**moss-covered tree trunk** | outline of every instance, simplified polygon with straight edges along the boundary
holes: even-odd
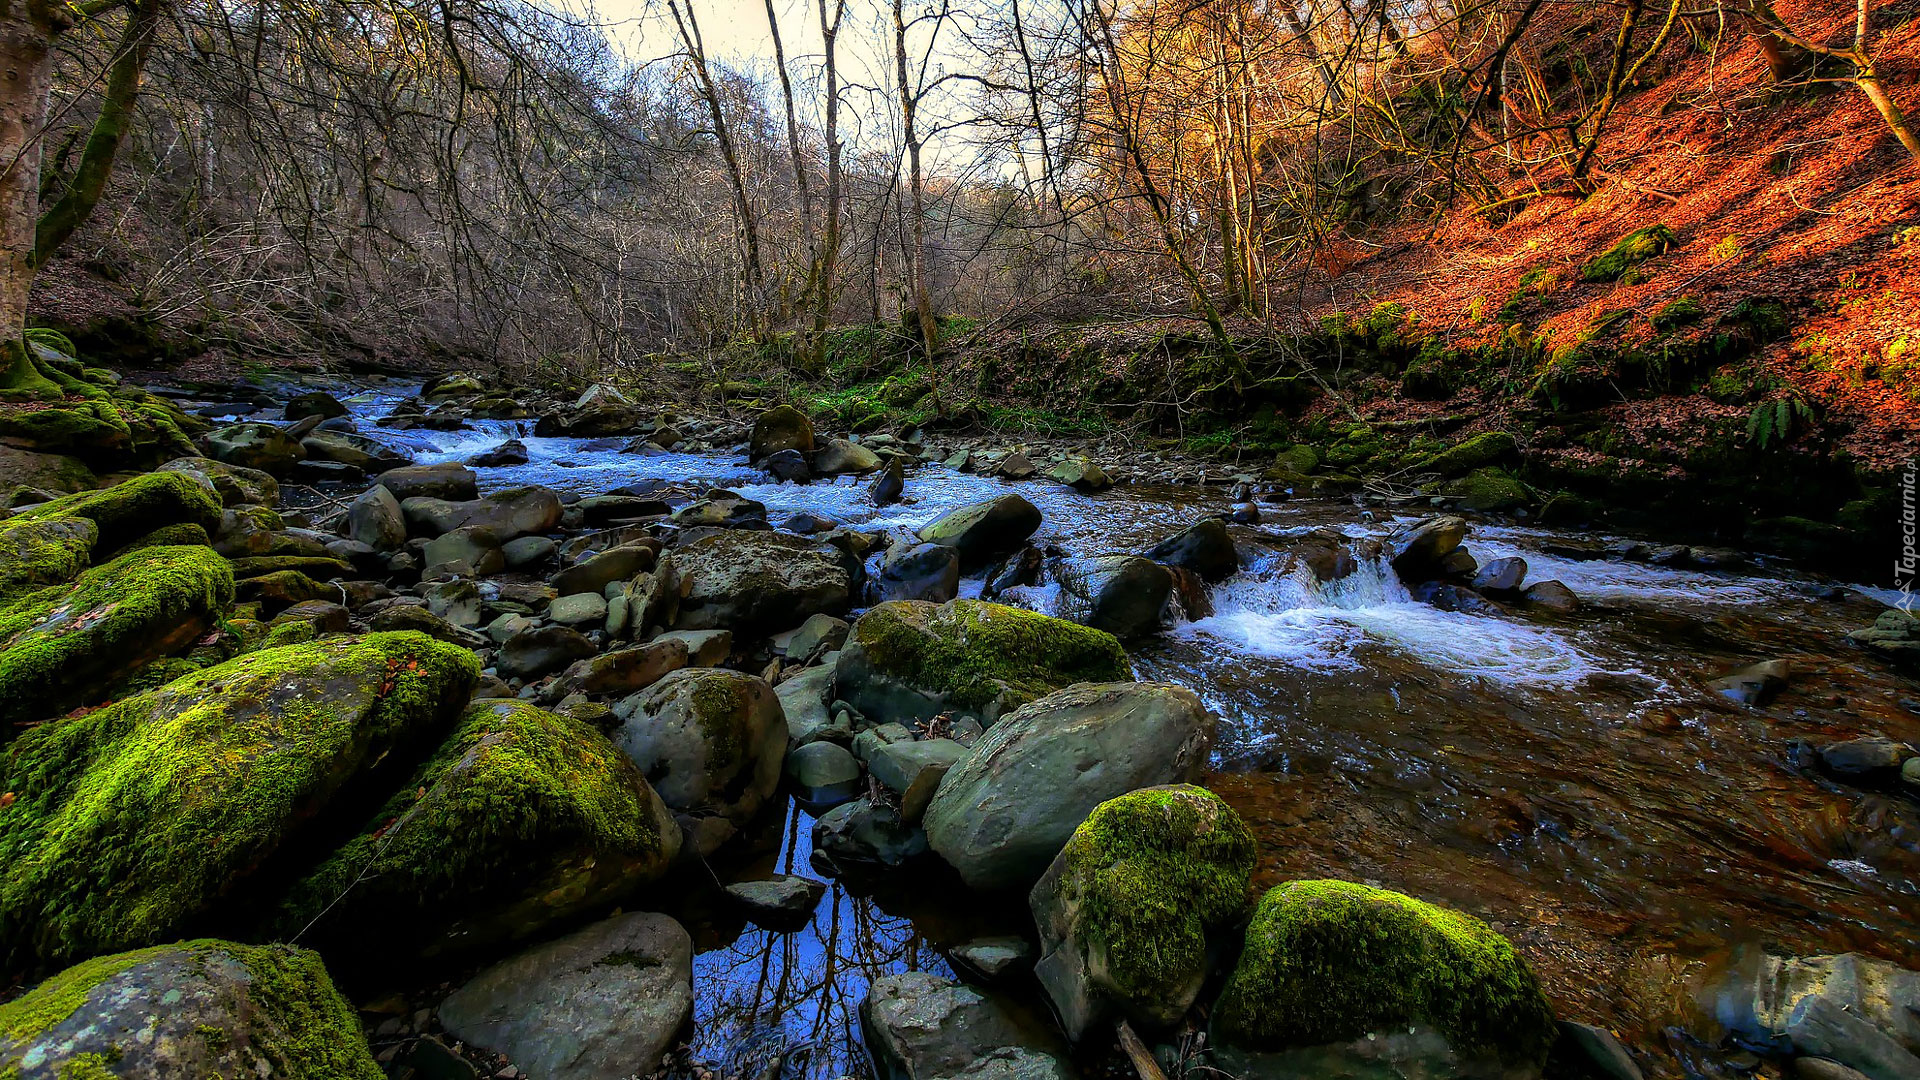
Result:
[[[28,294],[33,276],[39,206],[41,138],[51,79],[52,42],[61,25],[63,6],[51,0],[0,0],[0,99],[0,237],[0,392],[39,394],[53,388],[28,360],[23,336]]]

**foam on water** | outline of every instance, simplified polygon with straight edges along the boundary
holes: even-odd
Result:
[[[1467,545],[1482,565],[1500,557],[1519,556],[1528,563],[1527,582],[1558,580],[1583,599],[1617,603],[1666,604],[1759,604],[1777,597],[1772,582],[1733,574],[1686,570],[1609,558],[1582,560],[1565,558],[1541,551],[1535,545],[1553,538],[1553,534],[1533,530],[1482,524],[1471,529]],[[1615,538],[1601,536],[1593,538],[1605,541]]]
[[[1263,552],[1232,579],[1213,590],[1214,615],[1176,628],[1175,636],[1198,639],[1242,655],[1279,660],[1306,670],[1335,671],[1361,668],[1363,647],[1389,647],[1437,668],[1508,685],[1572,686],[1594,675],[1636,673],[1631,667],[1609,664],[1574,642],[1570,633],[1493,616],[1444,611],[1414,600],[1382,559],[1363,560],[1355,572],[1333,583],[1319,583],[1306,565]]]

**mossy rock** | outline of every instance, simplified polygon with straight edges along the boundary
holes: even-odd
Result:
[[[235,597],[243,603],[257,603],[269,617],[295,604],[318,599],[339,599],[340,591],[335,586],[318,582],[297,570],[288,569],[271,572],[239,581],[236,586]]]
[[[1473,917],[1379,888],[1336,880],[1299,880],[1273,888],[1260,901],[1246,933],[1244,950],[1212,1013],[1216,1039],[1255,1051],[1345,1042],[1395,1026],[1421,1022],[1438,1030],[1456,1051],[1538,1066],[1555,1037],[1554,1019],[1532,971],[1507,940]]]
[[[151,547],[176,546],[211,546],[211,539],[206,528],[196,523],[181,523],[163,526],[128,543],[118,554]]]
[[[335,988],[318,954],[286,945],[247,945],[203,939],[93,958],[57,974],[0,1009],[0,1076],[10,1080],[146,1080],[157,1077],[273,1077],[279,1080],[381,1080],[383,1074],[373,1060],[355,1011]]]
[[[277,480],[269,473],[226,463],[209,458],[195,456],[176,459],[163,464],[157,472],[179,472],[202,477],[215,489],[225,507],[249,504],[271,507],[278,505],[279,487]]]
[[[90,565],[99,527],[86,518],[56,517],[11,521],[0,525],[0,601],[39,588],[70,582]]]
[[[1437,472],[1445,476],[1456,476],[1512,459],[1518,452],[1517,442],[1511,434],[1504,432],[1485,432],[1466,439],[1425,459],[1416,466],[1421,471]]]
[[[1676,234],[1664,224],[1655,224],[1627,233],[1604,253],[1581,268],[1581,281],[1599,283],[1619,281],[1632,267],[1665,253],[1680,244]]]
[[[613,738],[646,775],[666,805],[674,811],[720,816],[736,825],[744,825],[777,793],[788,736],[781,703],[767,682],[745,673],[719,668],[683,668],[669,673],[651,686],[620,701],[612,711],[624,722]]]
[[[1350,469],[1368,462],[1385,450],[1385,442],[1378,433],[1362,425],[1355,425],[1327,448],[1324,459],[1325,464],[1335,469]]]
[[[1663,333],[1670,333],[1675,330],[1700,321],[1705,315],[1704,309],[1699,300],[1691,296],[1681,296],[1662,306],[1651,318],[1651,322],[1656,331]]]
[[[1310,445],[1298,444],[1281,451],[1275,456],[1273,468],[1303,476],[1311,473],[1321,465],[1321,456],[1319,451]]]
[[[204,546],[143,548],[82,573],[74,582],[21,593],[0,607],[0,742],[15,724],[47,719],[94,700],[107,689],[154,660],[186,649],[210,629],[233,598],[233,580],[226,561]]]
[[[1106,632],[1018,608],[970,600],[957,600],[939,605],[924,601],[895,601],[874,606],[855,623],[837,662],[835,679],[838,694],[875,721],[926,719],[952,709],[989,722],[1008,711],[1073,683],[1121,681],[1131,678],[1130,661],[1118,640]]]
[[[232,558],[234,574],[238,581],[277,573],[297,572],[319,580],[328,580],[353,575],[354,569],[350,563],[332,557],[296,555],[263,555]]]
[[[1525,485],[1503,469],[1490,467],[1475,470],[1466,476],[1445,486],[1443,493],[1458,500],[1464,508],[1481,512],[1497,512],[1513,510],[1528,505],[1532,499]]]
[[[0,551],[4,551],[6,533],[27,523],[76,518],[92,522],[98,528],[94,551],[113,552],[158,528],[178,524],[197,524],[210,531],[219,525],[221,509],[217,495],[205,481],[182,473],[151,473],[135,477],[109,488],[77,493],[34,506],[0,523]]]
[[[1151,1029],[1175,1026],[1193,1004],[1207,976],[1208,931],[1237,922],[1246,908],[1257,843],[1243,821],[1223,800],[1202,788],[1184,785],[1141,790],[1100,804],[1076,830],[1032,892],[1031,903],[1044,951],[1035,972],[1072,1037],[1077,1040],[1114,1008]]]
[[[112,705],[31,728],[0,755],[0,789],[15,797],[0,815],[0,943],[0,967],[45,970],[85,956],[162,942],[206,921],[224,903],[246,910],[248,877],[318,834],[363,821],[372,806],[343,792],[366,792],[385,768],[399,774],[451,727],[479,678],[473,654],[411,632],[332,640],[252,653]]]
[[[681,830],[634,763],[605,737],[581,722],[513,700],[489,700],[471,705],[452,735],[351,840],[292,888],[277,919],[280,934],[300,933],[330,955],[434,955],[528,937],[553,924],[621,902],[664,874],[680,848]]]

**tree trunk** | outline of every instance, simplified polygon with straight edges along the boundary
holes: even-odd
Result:
[[[761,325],[761,305],[764,295],[764,276],[760,257],[758,229],[736,148],[727,125],[717,86],[711,75],[700,30],[690,2],[683,21],[678,3],[669,0],[669,8],[696,75],[702,97],[707,105],[732,191],[743,247],[743,278],[748,320],[752,332],[757,334]]]
[[[45,396],[59,391],[28,362],[24,340],[27,300],[34,273],[39,201],[42,127],[45,121],[52,67],[51,52],[61,7],[47,0],[0,0],[0,68],[8,76],[0,81],[0,175],[0,307],[0,391],[9,396]]]
[[[845,8],[844,0],[835,0],[832,20],[828,19],[828,0],[819,0],[823,48],[824,135],[827,158],[825,207],[826,216],[815,272],[813,332],[817,337],[825,332],[832,318],[839,247],[843,182],[842,155],[838,132],[839,100],[836,47],[837,37]],[[815,345],[819,352],[817,359],[824,361],[824,342]]]
[[[938,330],[931,304],[925,266],[924,178],[922,173],[921,144],[917,126],[918,95],[910,85],[903,0],[894,0],[895,54],[902,109],[903,131],[908,161],[911,224],[908,275],[916,319],[923,347],[930,361],[937,346]]]

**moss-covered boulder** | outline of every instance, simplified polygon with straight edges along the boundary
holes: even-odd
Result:
[[[192,1077],[273,1077],[279,1080],[379,1080],[384,1075],[373,1060],[354,1010],[334,987],[317,953],[284,945],[255,946],[203,939],[98,957],[61,972],[0,1009],[0,1076],[10,1080],[161,1080]]]
[[[287,935],[309,928],[303,937],[333,957],[350,948],[388,954],[433,955],[527,937],[559,921],[616,903],[663,875],[680,848],[680,830],[635,764],[617,747],[586,724],[514,700],[488,700],[471,705],[451,736],[354,837],[292,889],[279,917],[279,930]]]
[[[208,434],[204,440],[208,456],[222,463],[281,476],[291,472],[294,466],[308,457],[308,452],[300,440],[283,428],[267,423],[247,421],[221,427]]]
[[[1437,472],[1445,476],[1458,476],[1512,459],[1518,452],[1517,442],[1511,434],[1504,432],[1485,432],[1466,439],[1419,462],[1414,466],[1417,471]]]
[[[919,530],[918,535],[922,541],[954,548],[959,552],[962,568],[970,570],[985,566],[995,558],[1018,550],[1042,523],[1042,512],[1021,496],[1010,494],[948,512]]]
[[[970,600],[956,600],[938,605],[923,601],[895,601],[874,606],[856,622],[836,663],[835,682],[838,695],[876,722],[923,720],[948,712],[974,716],[987,723],[1038,697],[1076,682],[1111,682],[1132,676],[1126,651],[1110,633],[1013,607]]]
[[[204,478],[214,489],[225,507],[247,504],[270,507],[278,505],[279,484],[271,474],[203,457],[185,457],[162,464],[158,471],[184,473]]]
[[[207,481],[182,473],[149,473],[108,488],[77,493],[35,506],[0,522],[0,551],[4,551],[4,537],[8,532],[29,523],[61,519],[82,519],[92,522],[98,531],[94,551],[113,552],[155,529],[174,524],[197,524],[211,531],[219,526],[222,504]]]
[[[164,941],[207,919],[223,903],[245,904],[248,878],[322,833],[358,824],[372,809],[363,794],[388,771],[394,784],[454,724],[479,677],[473,654],[412,632],[336,639],[248,654],[107,707],[32,727],[0,754],[0,789],[14,796],[0,816],[0,966],[43,970],[85,956]]]
[[[788,448],[810,456],[816,448],[815,432],[806,414],[790,406],[783,405],[763,412],[754,422],[749,441],[749,456],[757,461]]]
[[[1141,788],[1194,781],[1205,767],[1217,721],[1192,691],[1172,684],[1124,682],[1074,685],[1033,702],[998,721],[973,747],[968,756],[948,771],[925,813],[924,824],[930,846],[975,889],[1028,889],[1041,877],[1075,831],[1100,804]]]
[[[1237,921],[1244,910],[1257,845],[1243,821],[1222,799],[1201,788],[1183,785],[1140,790],[1103,803],[1076,830],[1029,896],[1043,951],[1035,972],[1071,1038],[1078,1040],[1116,1009],[1138,1025],[1159,1029],[1175,1025],[1193,1005],[1207,976],[1208,932]]]
[[[1538,1067],[1555,1035],[1553,1016],[1532,971],[1507,940],[1473,917],[1379,888],[1335,880],[1299,880],[1275,887],[1260,901],[1246,933],[1244,951],[1213,1012],[1215,1039],[1251,1050],[1277,1050],[1348,1042],[1390,1029],[1421,1025],[1443,1037],[1453,1054]]]
[[[13,491],[23,487],[68,493],[94,488],[98,482],[91,470],[78,459],[64,455],[41,453],[0,444],[0,493]]]
[[[1632,231],[1623,236],[1604,253],[1583,266],[1580,275],[1583,282],[1600,283],[1618,281],[1633,267],[1679,246],[1678,238],[1670,228],[1663,224],[1656,224]]]
[[[1444,487],[1443,493],[1459,501],[1460,505],[1468,509],[1483,512],[1495,512],[1512,510],[1528,505],[1532,500],[1527,487],[1506,470],[1495,467],[1479,468]]]
[[[665,804],[676,812],[718,816],[736,825],[744,824],[756,814],[778,788],[788,735],[782,707],[771,687],[761,679],[732,670],[683,668],[616,704],[613,712],[623,722],[614,739],[654,785]]]
[[[114,684],[155,660],[187,649],[211,628],[233,599],[233,577],[226,561],[204,545],[141,548],[82,573],[74,582],[21,593],[0,605],[0,743],[8,737],[14,724],[47,719],[95,700]]]

